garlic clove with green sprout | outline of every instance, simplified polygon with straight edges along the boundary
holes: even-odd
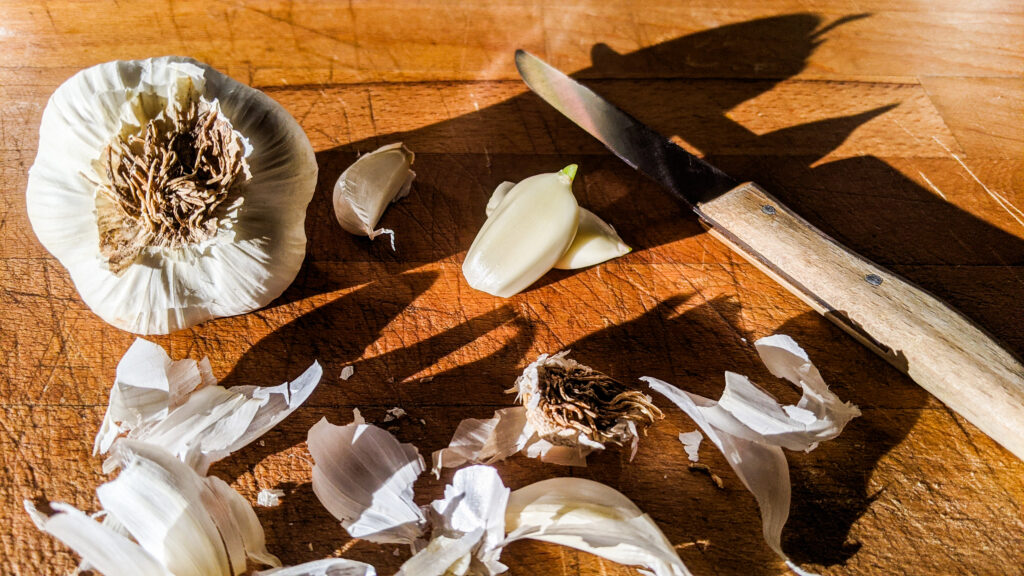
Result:
[[[408,195],[415,174],[410,168],[416,156],[401,143],[394,143],[380,148],[359,158],[341,174],[334,187],[333,202],[336,218],[344,230],[355,235],[368,236],[371,240],[382,234],[389,234],[394,250],[394,230],[376,227],[388,205]]]
[[[572,243],[578,224],[579,208],[570,188],[578,166],[572,164],[559,172],[536,175],[523,180],[510,189],[478,233],[468,252],[462,267],[463,274],[472,288],[502,297],[509,297],[527,288],[551,268]]]
[[[624,243],[614,228],[590,210],[580,207],[579,223],[575,237],[569,247],[553,267],[557,269],[570,270],[592,266],[630,252],[631,248]],[[504,201],[515,186],[513,182],[505,181],[496,187],[486,206],[486,214],[489,218]]]
[[[313,149],[298,123],[277,102],[197,61],[177,56],[100,64],[77,73],[56,90],[43,113],[37,156],[29,175],[26,199],[31,225],[43,245],[67,268],[84,302],[104,320],[124,330],[142,334],[164,334],[213,318],[244,313],[262,307],[281,294],[295,278],[305,253],[304,216],[316,184],[317,168]]]

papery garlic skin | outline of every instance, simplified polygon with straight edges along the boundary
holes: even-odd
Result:
[[[557,269],[569,270],[589,267],[629,253],[632,249],[625,244],[614,228],[592,212],[584,208],[580,208],[580,217],[579,224],[575,238],[569,248],[553,266]]]
[[[622,564],[641,566],[648,569],[656,576],[687,576],[691,575],[673,547],[652,519],[624,495],[607,485],[581,478],[554,478],[532,484],[511,493],[506,510],[505,524],[508,535],[503,545],[524,537],[568,546],[603,557]]]
[[[571,189],[576,166],[572,165],[560,172],[532,176],[515,185],[486,221],[469,249],[462,267],[464,277],[473,288],[501,297],[509,297],[527,288],[547,272],[570,246],[575,236],[579,221],[579,208]]]
[[[37,157],[30,171],[26,199],[31,226],[42,243],[67,268],[83,300],[101,318],[119,328],[141,334],[165,334],[217,317],[236,315],[260,308],[281,294],[295,278],[305,253],[304,215],[316,185],[317,167],[313,149],[298,123],[274,100],[190,58],[163,57],[144,60],[108,62],[79,72],[56,90],[43,114]],[[97,190],[107,179],[100,162],[108,145],[123,134],[139,130],[156,115],[173,113],[175,102],[194,92],[230,120],[231,128],[240,135],[251,179],[240,185],[240,201],[224,206],[215,231],[202,241],[173,246],[153,245],[131,254],[126,266],[114,265],[101,252],[101,228],[97,220]]]
[[[392,230],[376,227],[388,205],[401,199],[409,193],[415,174],[410,168],[415,158],[415,154],[399,142],[384,146],[360,157],[341,174],[334,187],[333,202],[336,218],[343,229],[354,235],[368,236],[371,240],[382,234],[391,234],[394,249],[394,234]]]
[[[793,563],[781,549],[781,533],[789,514],[791,490],[787,460],[782,448],[811,451],[821,442],[838,436],[851,419],[861,414],[855,405],[841,401],[827,386],[805,352],[789,336],[778,334],[757,340],[754,347],[771,373],[801,388],[803,393],[797,405],[782,406],[776,399],[741,375],[726,371],[726,387],[718,402],[687,392],[654,378],[642,377],[644,381],[686,413],[722,453],[741,481],[754,496],[761,511],[763,532],[767,544],[792,571],[802,576],[814,576]]]
[[[327,510],[340,521],[351,536],[379,543],[414,543],[422,533],[426,518],[413,501],[413,484],[425,468],[416,446],[401,443],[390,433],[371,424],[365,424],[360,417],[351,424],[340,426],[330,424],[324,417],[309,430],[307,442],[314,461],[312,484],[314,493]]]

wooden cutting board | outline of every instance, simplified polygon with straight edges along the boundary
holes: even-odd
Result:
[[[373,563],[382,575],[395,572],[408,551],[349,539],[311,492],[306,430],[322,417],[346,424],[356,406],[372,422],[383,423],[387,408],[402,407],[409,415],[386,425],[427,454],[445,445],[461,418],[484,418],[513,401],[503,391],[537,354],[572,348],[574,358],[628,382],[646,374],[716,398],[726,369],[748,375],[789,402],[797,394],[769,376],[752,351],[755,338],[782,331],[802,344],[838,395],[864,411],[839,438],[810,453],[789,454],[794,502],[782,545],[801,566],[827,574],[1007,574],[1024,572],[1024,464],[703,232],[693,216],[532,95],[514,74],[513,49],[533,51],[741,179],[755,179],[812,223],[859,252],[944,298],[1021,354],[1024,348],[1024,5],[1009,0],[912,2],[697,1],[469,3],[415,2],[30,2],[11,0],[0,5],[0,449],[0,573],[22,575],[67,573],[78,560],[67,548],[31,526],[22,499],[63,500],[87,511],[98,509],[94,488],[107,479],[90,453],[118,361],[135,337],[104,324],[83,305],[66,272],[37,242],[26,217],[24,191],[46,99],[76,70],[109,60],[172,54],[190,55],[270,94],[300,121],[317,151],[321,179],[307,215],[308,256],[294,286],[264,310],[153,339],[177,358],[208,358],[225,385],[270,385],[294,378],[315,359],[325,365],[325,378],[309,403],[260,440],[212,469],[252,501],[261,487],[286,490],[281,506],[257,509],[272,551],[291,564],[338,554]],[[705,443],[700,458],[725,480],[724,490],[688,470],[677,434],[695,426],[663,401],[668,416],[645,437],[635,460],[617,448],[591,458],[588,469],[563,469],[518,457],[497,466],[511,488],[563,474],[610,483],[652,516],[695,574],[781,574],[786,570],[763,543],[757,506],[719,454]],[[471,290],[460,275],[461,259],[484,218],[486,199],[495,185],[570,164],[581,165],[575,190],[581,204],[609,220],[635,250],[625,257],[587,270],[550,273],[532,289],[507,301]],[[333,220],[330,193],[335,179],[361,153],[400,140],[416,152],[414,192],[389,210],[382,224],[396,231],[396,248],[345,234]],[[559,546],[516,542],[502,555],[512,574],[632,574],[636,571]],[[452,472],[417,482],[417,500],[424,505],[441,494]],[[350,381],[338,379],[345,365],[356,367]]]

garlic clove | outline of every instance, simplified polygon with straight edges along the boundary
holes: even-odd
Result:
[[[54,502],[49,504],[54,513],[47,515],[42,513],[28,500],[24,500],[24,507],[38,528],[50,534],[71,548],[83,557],[83,563],[90,569],[107,576],[172,576],[159,561],[126,536],[95,520],[69,504]]]
[[[592,266],[629,253],[632,249],[624,243],[613,227],[592,212],[584,208],[580,208],[580,216],[578,229],[575,237],[569,248],[553,266],[557,269],[570,270]]]
[[[114,445],[112,459],[122,471],[116,479],[100,486],[97,495],[105,511],[116,519],[145,550],[176,576],[238,574],[245,570],[246,558],[279,567],[280,562],[265,549],[263,530],[248,502],[221,480],[202,477],[160,447],[136,441],[121,439]]]
[[[401,143],[394,143],[380,148],[359,158],[341,174],[334,187],[333,200],[336,218],[343,229],[352,234],[366,236],[372,239],[382,234],[391,234],[394,249],[394,232],[389,229],[376,229],[377,224],[389,204],[395,202],[408,194],[415,174],[410,168],[416,156]]]
[[[310,429],[308,435],[308,448],[314,460],[312,483],[314,493],[327,510],[340,521],[351,536],[379,543],[398,543],[413,544],[422,534],[425,517],[413,500],[413,484],[424,469],[423,461],[414,445],[401,443],[390,433],[371,424],[357,423],[341,426],[332,425],[324,418]]]
[[[681,560],[673,547],[653,520],[624,495],[609,486],[588,479],[562,477],[534,483],[511,493],[506,510],[505,523],[508,535],[502,545],[524,538],[534,539],[563,545],[594,554],[621,564],[643,566],[657,576],[687,576],[691,574]]]
[[[274,100],[194,60],[175,56],[143,60],[110,62],[81,71],[59,87],[43,112],[37,156],[29,175],[26,197],[29,218],[40,241],[68,270],[84,302],[103,319],[121,329],[142,334],[165,334],[212,318],[244,313],[264,306],[283,292],[296,276],[305,253],[304,215],[317,181],[317,166],[313,149],[298,123]],[[228,196],[205,198],[203,208],[187,208],[193,187],[159,188],[162,207],[176,206],[190,215],[170,222],[153,212],[142,218],[113,200],[109,167],[123,165],[107,153],[111,146],[145,134],[149,126],[165,126],[172,118],[180,120],[198,97],[199,110],[215,120],[215,131],[241,166],[226,180],[188,180],[201,188],[225,186]]]
[[[501,297],[509,297],[527,288],[551,268],[572,243],[578,225],[579,209],[570,187],[576,172],[576,165],[571,165],[559,172],[533,176],[516,184],[488,218],[472,243],[462,267],[463,275],[473,288]]]

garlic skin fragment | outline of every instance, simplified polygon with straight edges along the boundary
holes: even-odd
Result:
[[[527,288],[547,272],[570,246],[575,236],[579,220],[579,208],[570,188],[577,166],[571,165],[560,172],[532,176],[516,184],[487,219],[471,245],[462,266],[463,275],[472,288],[500,297],[509,297]]]
[[[340,558],[326,558],[328,559],[317,560],[294,566],[278,568],[264,571],[256,572],[254,576],[377,576],[375,568],[371,565],[356,561]]]
[[[271,387],[239,386],[226,389],[216,384],[206,359],[199,363],[189,360],[174,361],[156,344],[138,338],[119,363],[108,411],[94,444],[94,454],[105,453],[119,435],[127,433],[127,437],[160,446],[190,465],[200,474],[204,474],[212,463],[245,446],[272,428],[306,401],[316,388],[322,376],[322,368],[316,362],[295,380]],[[109,472],[113,464],[105,462],[104,469]]]
[[[278,489],[261,489],[257,496],[257,505],[264,507],[277,507],[280,503],[280,498],[284,496],[285,494],[284,490]]]
[[[756,499],[761,512],[764,538],[769,546],[792,571],[802,576],[811,575],[791,562],[781,549],[781,532],[788,518],[791,496],[788,464],[782,448],[811,451],[822,441],[835,438],[852,418],[861,414],[856,406],[841,401],[827,386],[803,350],[787,335],[775,335],[755,341],[755,347],[769,371],[802,388],[803,394],[797,406],[781,406],[775,399],[742,376],[726,372],[726,389],[718,402],[679,389],[669,384],[651,377],[641,378],[655,390],[673,402],[692,419],[723,454],[739,478]]]
[[[398,576],[430,576],[455,575],[492,576],[508,570],[499,560],[505,534],[505,513],[510,491],[503,484],[495,469],[488,466],[475,466],[458,470],[455,474],[452,484],[445,487],[444,499],[434,501],[427,510],[432,531],[428,545],[403,564]]]
[[[245,572],[249,560],[265,565],[280,566],[280,561],[266,550],[264,532],[248,502],[219,478],[201,476],[160,447],[122,438],[113,447],[113,462],[123,470],[116,479],[100,486],[96,492],[107,516],[117,528],[95,521],[67,504],[51,503],[55,514],[47,517],[26,501],[26,509],[40,528],[56,536],[83,556],[84,562],[107,576],[142,574],[158,576],[236,576]]]
[[[309,430],[307,443],[314,462],[312,477],[313,491],[324,506],[342,525],[352,537],[365,539],[372,542],[413,544],[421,536],[426,519],[413,500],[413,484],[425,468],[416,446],[401,443],[390,433],[371,424],[358,422],[342,426],[332,425],[324,417]]]
[[[629,253],[632,249],[624,243],[614,228],[592,212],[584,208],[580,208],[580,218],[576,235],[569,248],[554,265],[554,269],[571,270],[592,266]]]
[[[651,518],[625,496],[609,486],[581,478],[555,478],[531,484],[510,494],[504,522],[508,533],[503,545],[519,539],[527,538],[560,544],[597,555],[621,564],[642,566],[657,576],[687,576],[691,574],[667,539]]]
[[[295,278],[305,254],[304,216],[318,177],[313,149],[298,123],[274,100],[194,60],[176,56],[143,60],[109,62],[80,71],[56,90],[43,113],[37,157],[29,173],[26,200],[31,225],[41,243],[66,267],[84,302],[107,323],[137,334],[166,334],[214,318],[245,313],[262,307],[281,294]],[[105,165],[126,167],[119,143],[131,142],[132,154],[143,154],[141,140],[131,140],[175,119],[185,121],[197,97],[201,112],[216,120],[212,134],[227,156],[207,155],[211,162],[244,162],[244,166],[226,164],[228,194],[207,195],[202,189],[210,181],[168,180],[167,170],[191,161],[178,153],[162,156],[162,168],[138,166],[122,173]],[[142,182],[162,182],[168,185],[147,198],[162,204],[136,214],[135,198],[119,193]],[[166,232],[150,237],[150,224]]]
[[[394,250],[394,231],[385,228],[376,229],[377,224],[389,204],[397,201],[409,193],[415,174],[410,168],[415,158],[415,154],[399,142],[387,145],[360,157],[342,173],[334,187],[333,202],[336,218],[343,229],[352,234],[369,237],[371,240],[382,234],[391,234],[391,246]]]

